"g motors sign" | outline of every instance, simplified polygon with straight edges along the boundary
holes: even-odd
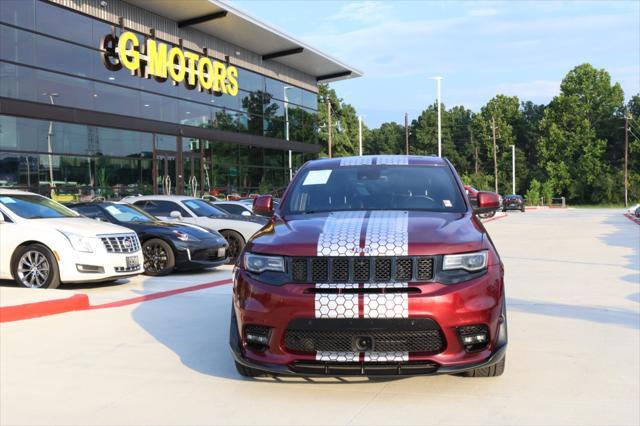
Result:
[[[187,51],[148,39],[145,44],[141,45],[136,35],[131,32],[123,32],[120,36],[108,35],[102,38],[103,62],[107,68],[113,71],[120,70],[124,67],[136,75],[146,78],[153,77],[156,81],[163,82],[171,79],[174,84],[184,83],[187,88],[227,94],[235,97],[238,92],[238,72],[236,67]]]

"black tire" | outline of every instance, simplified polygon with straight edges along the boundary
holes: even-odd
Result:
[[[14,279],[18,285],[27,288],[41,288],[56,289],[60,284],[60,277],[57,262],[52,252],[45,246],[39,243],[35,243],[20,247],[13,253],[11,264],[11,272]],[[34,269],[27,269],[30,265],[34,265]]]
[[[506,354],[502,359],[502,360],[495,364],[487,367],[479,368],[463,373],[463,377],[494,377],[501,376],[504,371],[506,363]]]
[[[525,209],[524,205],[521,209],[521,212],[524,213],[525,213]]]
[[[242,236],[238,232],[231,230],[224,230],[219,232],[225,239],[229,245],[227,249],[227,264],[234,264],[244,248],[245,242]]]
[[[175,265],[175,257],[172,247],[166,242],[158,238],[154,238],[144,242],[142,245],[142,249],[144,257],[144,274],[151,276],[162,276],[173,272]]]
[[[236,370],[241,376],[249,378],[259,377],[265,375],[262,371],[248,367],[245,366],[241,364],[236,361],[234,361]]]

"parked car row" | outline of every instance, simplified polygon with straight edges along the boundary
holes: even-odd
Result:
[[[169,274],[175,270],[187,270],[216,267],[226,263],[234,263],[249,239],[269,221],[267,217],[256,215],[249,208],[246,213],[230,213],[208,201],[187,196],[145,196],[127,197],[119,202],[75,202],[65,206],[44,196],[22,191],[0,189],[0,279],[13,279],[23,287],[56,288],[63,282],[107,282],[142,273],[154,276]],[[243,210],[247,204],[239,203]]]

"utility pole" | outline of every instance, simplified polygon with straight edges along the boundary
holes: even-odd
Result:
[[[408,118],[408,113],[405,113],[405,149],[406,155],[409,155],[409,137]]]
[[[629,114],[625,112],[625,135],[624,158],[624,191],[625,207],[628,207],[628,141],[629,125],[628,127]]]
[[[492,116],[492,121],[493,143],[493,150],[494,168],[495,188],[495,192],[498,193],[498,178],[497,157],[496,135],[496,131],[495,118],[496,117]]]
[[[359,156],[362,156],[363,154],[363,148],[362,129],[362,116],[358,116],[359,136]]]
[[[515,183],[515,145],[511,145],[512,151],[512,194],[516,194]]]
[[[327,102],[327,121],[328,143],[328,154],[329,158],[332,158],[332,131],[331,110],[331,106],[330,101],[327,97],[326,104]]]
[[[437,129],[438,151],[438,157],[442,157],[441,136],[441,81],[444,77],[434,77],[437,83],[437,108],[438,106],[437,113]]]

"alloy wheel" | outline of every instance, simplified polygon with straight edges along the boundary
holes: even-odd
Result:
[[[45,255],[36,250],[29,250],[21,256],[18,263],[17,274],[20,281],[25,287],[36,288],[42,288],[46,283],[50,273],[50,264]]]
[[[168,258],[167,253],[161,245],[151,243],[153,244],[145,244],[143,253],[144,257],[144,269],[153,272],[159,272],[163,271],[166,267]]]

